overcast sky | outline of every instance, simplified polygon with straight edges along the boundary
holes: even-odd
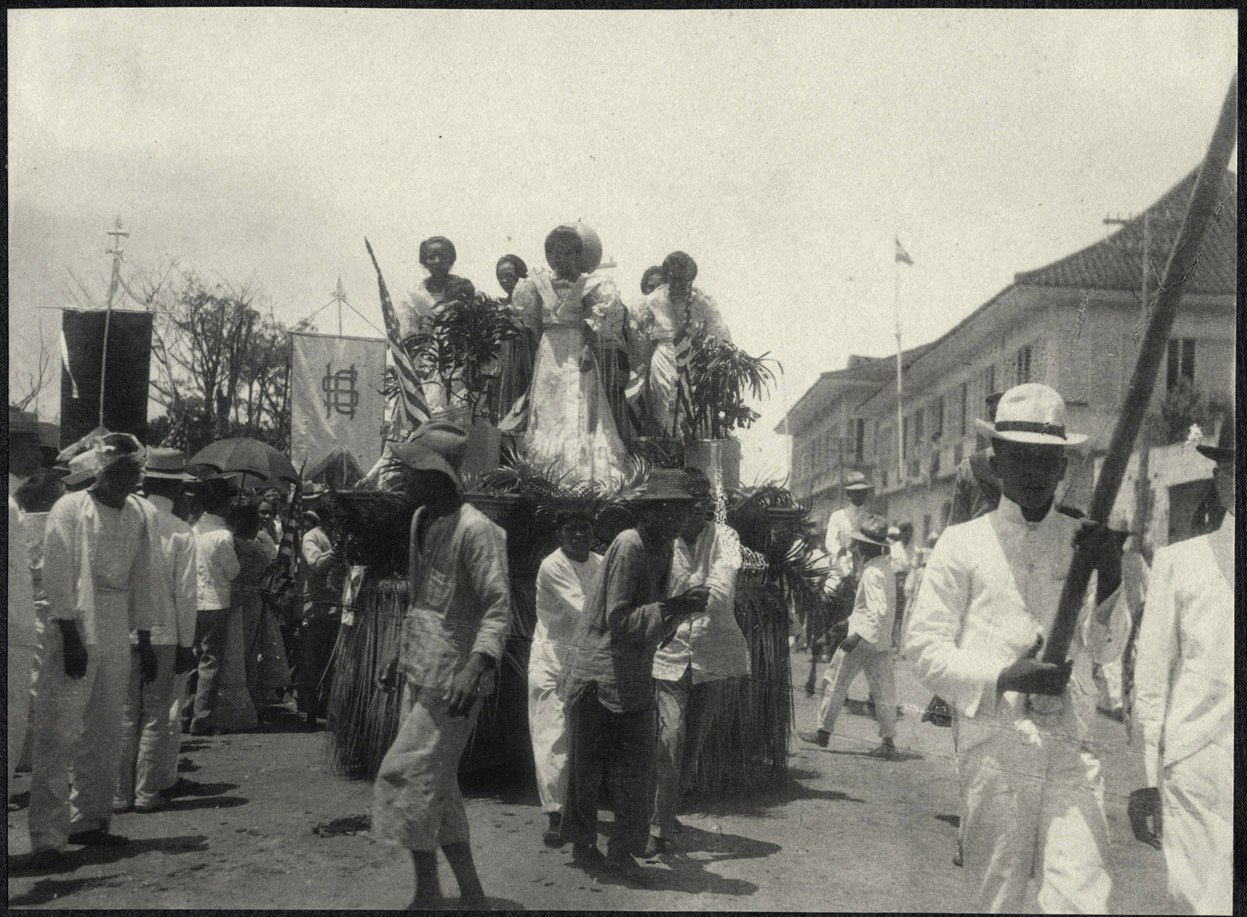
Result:
[[[362,241],[369,236],[395,296],[418,283],[417,242],[433,233],[450,236],[460,252],[455,271],[495,294],[494,261],[508,251],[540,264],[544,235],[558,223],[582,218],[600,233],[625,299],[637,295],[641,271],[675,248],[690,252],[700,264],[699,284],[719,301],[737,343],[753,354],[771,351],[787,371],[745,444],[745,480],[787,473],[787,441],[771,429],[822,370],[841,368],[850,353],[884,355],[892,352],[893,234],[898,235],[916,263],[901,275],[905,346],[938,337],[1010,282],[1015,272],[1040,266],[1107,235],[1104,215],[1142,210],[1199,163],[1238,56],[1234,11],[850,11],[512,12],[151,9],[8,11],[10,384],[24,378],[41,329],[54,346],[60,314],[40,307],[72,304],[70,270],[102,298],[109,270],[106,231],[119,215],[129,232],[126,257],[141,265],[169,260],[266,291],[279,318],[295,321],[327,303],[339,274],[351,302],[380,327],[376,284]],[[44,418],[57,414],[59,375],[40,405]],[[364,319],[347,312],[345,333],[376,335]],[[335,330],[335,313],[324,311],[319,329]]]

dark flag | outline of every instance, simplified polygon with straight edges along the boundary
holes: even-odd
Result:
[[[146,444],[152,326],[152,313],[113,310],[108,328],[107,357],[108,369],[104,382],[104,427],[109,431],[130,433]],[[78,440],[100,426],[100,378],[103,359],[105,311],[64,310],[62,325],[62,362],[60,416],[60,443],[62,448]]]

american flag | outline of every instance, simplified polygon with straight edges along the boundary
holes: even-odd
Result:
[[[684,418],[685,426],[691,429],[693,421],[691,387],[689,379],[688,364],[691,355],[693,342],[690,334],[691,312],[691,301],[685,307],[685,317],[680,329],[673,340],[677,368],[676,409],[671,436],[680,437],[680,418]]]
[[[403,346],[400,328],[389,293],[370,243],[365,239],[366,247],[377,272],[381,304],[389,346],[399,384],[399,399],[407,430],[413,430],[429,419],[430,411],[424,398],[420,379],[409,355]]]

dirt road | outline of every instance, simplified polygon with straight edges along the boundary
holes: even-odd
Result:
[[[705,806],[682,815],[681,852],[661,863],[647,864],[645,885],[595,879],[570,865],[569,850],[547,850],[539,839],[544,822],[527,780],[511,791],[475,791],[467,801],[476,855],[484,886],[498,908],[852,911],[892,910],[963,911],[972,905],[960,870],[951,865],[958,807],[948,730],[917,722],[928,697],[900,663],[898,689],[904,709],[897,740],[905,759],[887,763],[863,755],[878,742],[873,719],[845,713],[827,750],[794,739],[789,782],[760,797]],[[95,908],[398,908],[411,899],[411,872],[406,856],[359,833],[370,807],[372,786],[335,777],[328,767],[324,735],[297,731],[291,730],[183,740],[183,775],[201,783],[199,795],[179,799],[169,812],[117,816],[113,829],[132,838],[133,844],[122,852],[71,848],[70,869],[54,874],[8,876],[8,897],[12,907]],[[1111,909],[1119,913],[1163,913],[1164,868],[1161,854],[1132,840],[1125,818],[1125,795],[1143,782],[1138,756],[1126,753],[1124,727],[1101,717],[1097,724],[1107,774],[1114,885]],[[21,808],[8,818],[11,867],[29,850],[26,811]],[[812,728],[815,704],[797,687],[797,729]],[[443,890],[454,895],[453,879],[443,864]],[[25,791],[30,777],[19,774],[16,790]],[[865,698],[864,680],[850,696]]]

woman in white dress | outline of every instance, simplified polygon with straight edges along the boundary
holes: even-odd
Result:
[[[555,473],[610,483],[619,481],[627,454],[610,409],[596,354],[601,347],[622,342],[625,310],[613,282],[603,275],[582,273],[580,268],[583,243],[575,228],[564,225],[551,232],[544,245],[551,271],[538,271],[518,284],[513,295],[515,307],[538,342],[528,400],[528,420],[522,446],[528,461],[538,467],[554,466]]]

